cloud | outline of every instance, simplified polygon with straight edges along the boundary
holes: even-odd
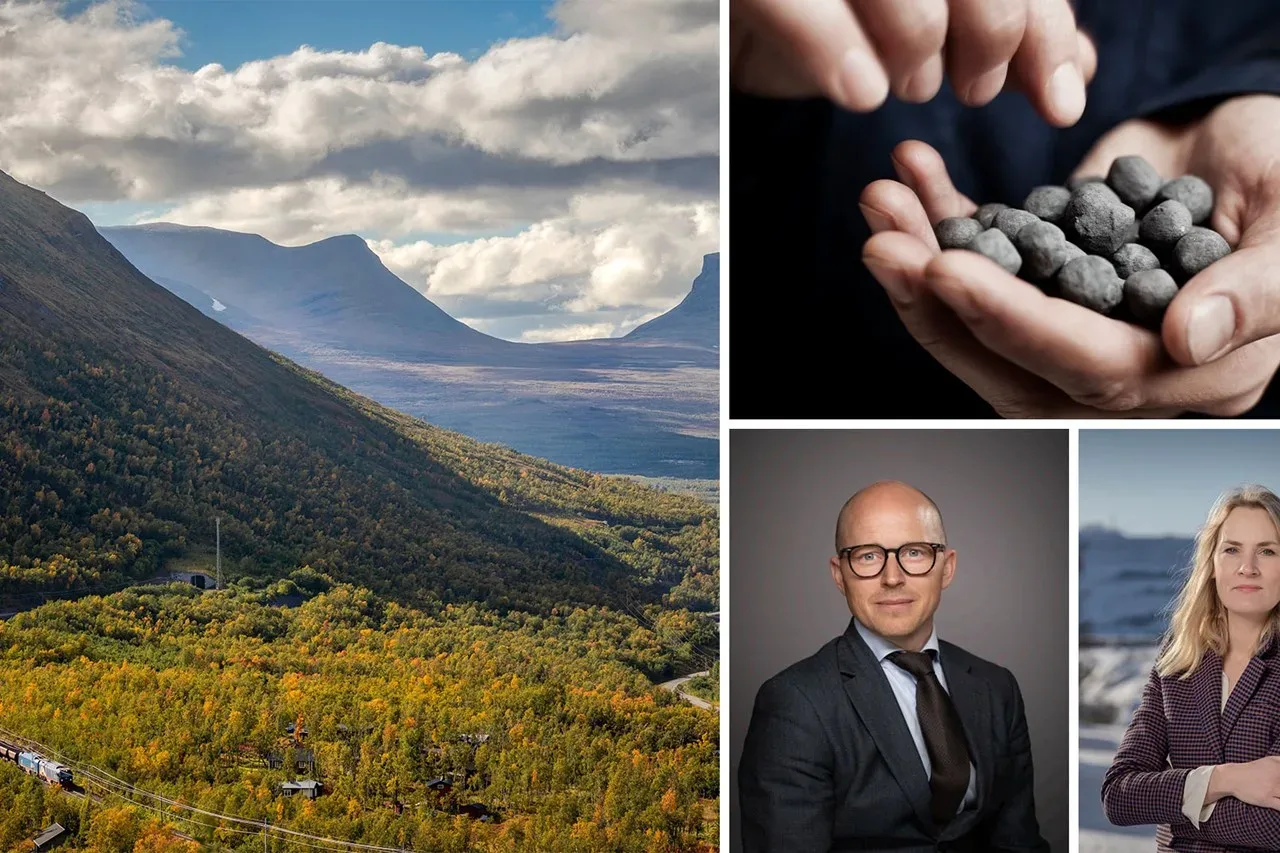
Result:
[[[538,328],[526,330],[521,336],[521,341],[533,343],[542,342],[582,340],[612,337],[616,335],[619,327],[616,323],[605,322],[590,324],[574,324],[549,328]]]
[[[540,303],[545,311],[580,312],[603,310],[628,310],[637,315],[673,307],[685,294],[701,268],[702,255],[717,250],[719,231],[718,207],[711,203],[661,203],[642,195],[611,194],[575,197],[566,216],[540,222],[513,236],[488,238],[442,247],[423,240],[399,245],[387,240],[370,244],[389,268],[447,310],[469,316],[500,316],[502,302]]]
[[[211,64],[192,72],[172,64],[184,34],[131,0],[109,0],[76,12],[55,3],[0,0],[0,168],[68,203],[148,210],[132,221],[168,221],[258,233],[284,245],[297,245],[348,232],[368,237],[390,267],[450,312],[499,329],[502,337],[550,339],[571,330],[620,332],[679,301],[698,272],[702,254],[718,248],[719,9],[716,0],[630,0],[620,3],[561,0],[550,9],[554,32],[496,43],[475,57],[380,42],[352,52],[307,48],[229,68]]]
[[[166,20],[139,21],[140,8],[128,0],[111,0],[65,18],[53,4],[9,1],[0,6],[0,156],[16,177],[72,201],[151,200],[329,175],[342,178],[343,153],[352,162],[368,146],[395,157],[384,169],[412,183],[417,175],[429,182],[437,159],[471,151],[474,169],[485,172],[484,158],[537,161],[545,172],[572,166],[565,176],[584,186],[622,165],[714,157],[718,147],[718,39],[713,0],[668,0],[609,5],[609,15],[570,2],[557,9],[563,34],[508,40],[470,62],[459,55],[380,43],[358,52],[318,51],[309,47],[228,70],[213,64],[192,73],[167,63],[177,52],[180,33]],[[626,27],[634,15],[636,25],[666,22],[655,32]],[[673,28],[682,19],[694,26]]]

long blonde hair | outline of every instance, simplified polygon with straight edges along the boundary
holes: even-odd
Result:
[[[1227,614],[1218,596],[1214,579],[1214,556],[1223,526],[1231,511],[1239,507],[1259,508],[1267,512],[1276,530],[1280,534],[1280,497],[1265,487],[1254,485],[1244,485],[1221,494],[1213,506],[1206,521],[1197,534],[1193,560],[1186,581],[1173,606],[1170,624],[1163,649],[1156,663],[1156,669],[1161,676],[1178,675],[1185,680],[1198,666],[1206,650],[1211,649],[1219,655],[1225,655],[1228,647]],[[1274,609],[1259,639],[1258,649],[1265,648],[1273,637],[1280,635],[1280,605]]]

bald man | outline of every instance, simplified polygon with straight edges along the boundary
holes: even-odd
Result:
[[[944,591],[956,576],[956,552],[948,547],[939,507],[921,491],[899,482],[879,482],[860,491],[847,501],[838,516],[830,576],[854,616],[844,634],[766,682],[758,692],[739,768],[743,853],[813,853],[831,851],[1047,851],[1034,810],[1032,761],[1022,697],[1012,673],[937,637],[933,619]]]

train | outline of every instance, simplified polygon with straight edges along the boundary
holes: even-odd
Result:
[[[26,772],[37,776],[47,783],[67,787],[72,786],[74,781],[72,770],[63,765],[32,751],[24,749],[19,746],[0,740],[0,758],[14,762]]]

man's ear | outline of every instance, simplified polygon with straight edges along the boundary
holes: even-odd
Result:
[[[829,559],[829,565],[832,578],[835,584],[840,591],[842,595],[847,596],[840,558],[836,556]]]
[[[944,553],[942,568],[942,589],[949,586],[954,576],[957,562],[957,552],[948,548]]]

